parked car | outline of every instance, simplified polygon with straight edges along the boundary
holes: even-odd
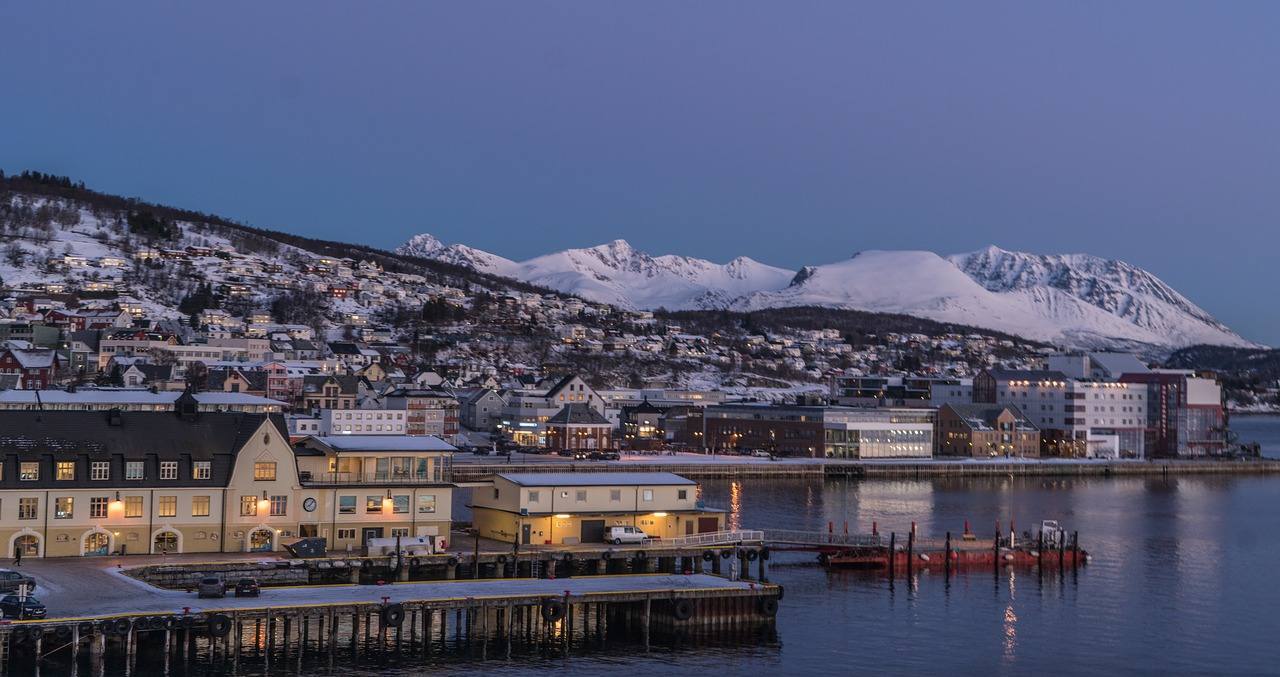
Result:
[[[599,460],[612,461],[621,460],[621,454],[617,451],[608,450],[610,451],[605,451],[599,452]]]
[[[471,449],[472,453],[476,455],[483,456],[488,456],[491,452],[490,448],[481,446],[476,446]]]
[[[222,579],[215,577],[205,577],[200,580],[197,589],[198,598],[218,598],[225,597],[226,593],[226,584]]]
[[[575,454],[574,450],[568,449],[561,449],[556,451],[556,454],[562,457],[573,457]]]
[[[611,542],[615,545],[620,545],[624,543],[641,543],[648,538],[647,534],[642,530],[638,528],[629,526],[614,526],[607,529],[605,535],[605,541]]]
[[[236,584],[234,593],[236,597],[258,597],[260,594],[260,586],[257,578],[246,577],[238,580]]]
[[[6,619],[22,620],[27,619],[42,619],[46,617],[47,611],[46,606],[31,596],[23,599],[16,595],[7,595],[0,599],[0,611]]]
[[[36,589],[36,581],[31,577],[15,571],[4,569],[0,569],[0,592],[17,592],[21,586],[25,584],[29,593]]]
[[[760,449],[752,451],[751,456],[759,458],[772,458],[773,454],[766,450]]]

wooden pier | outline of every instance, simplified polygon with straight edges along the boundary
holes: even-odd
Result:
[[[608,589],[577,590],[568,581],[537,581],[537,587],[521,581],[486,581],[489,594],[397,599],[396,588],[414,586],[359,587],[388,593],[380,600],[352,602],[335,599],[307,604],[253,604],[259,600],[225,600],[239,605],[162,613],[123,613],[86,617],[14,622],[0,627],[0,669],[12,674],[35,674],[42,667],[73,673],[82,666],[99,676],[107,666],[126,675],[169,671],[178,665],[211,664],[237,669],[242,661],[270,666],[288,664],[319,666],[373,654],[428,657],[435,656],[485,660],[534,651],[566,656],[609,643],[633,644],[647,649],[656,638],[711,637],[772,627],[782,590],[777,586],[695,575],[686,577],[615,577]],[[322,601],[333,588],[312,588],[309,595]],[[551,593],[558,583],[565,590]]]

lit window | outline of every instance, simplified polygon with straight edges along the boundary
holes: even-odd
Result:
[[[210,515],[210,496],[192,496],[192,517],[206,517]]]
[[[175,517],[177,510],[177,496],[158,496],[157,513],[157,517]]]
[[[23,481],[37,481],[39,478],[39,462],[21,462],[19,465],[19,479]]]
[[[241,501],[240,512],[241,516],[257,516],[257,506],[259,498],[256,496],[242,496]]]
[[[193,479],[200,480],[210,479],[211,475],[211,461],[193,461],[192,476]]]
[[[276,462],[254,462],[254,479],[257,481],[274,481],[276,478]]]
[[[74,509],[73,497],[57,497],[55,500],[55,519],[69,519],[73,517]]]
[[[125,518],[141,518],[143,514],[143,496],[128,496],[124,498],[125,510]]]
[[[60,481],[70,481],[75,479],[75,462],[71,461],[58,461],[55,468],[56,472],[56,479]]]

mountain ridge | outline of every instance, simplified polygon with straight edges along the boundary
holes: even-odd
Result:
[[[425,233],[397,248],[397,252],[462,265],[625,308],[640,310],[749,310],[809,305],[911,315],[939,321],[964,323],[1075,348],[1126,348],[1148,345],[1171,349],[1200,344],[1256,347],[1152,273],[1122,261],[1086,254],[1038,254],[1011,251],[992,245],[975,251],[944,256],[928,251],[867,250],[840,261],[788,270],[740,256],[724,264],[677,254],[653,256],[620,239],[592,247],[567,249],[519,262],[459,244],[447,245]]]

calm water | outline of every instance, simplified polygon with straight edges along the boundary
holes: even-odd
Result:
[[[1273,458],[1280,458],[1280,416],[1263,415],[1237,416],[1232,417],[1230,421],[1230,428],[1237,433],[1242,442],[1259,442],[1262,447],[1262,455]]]

